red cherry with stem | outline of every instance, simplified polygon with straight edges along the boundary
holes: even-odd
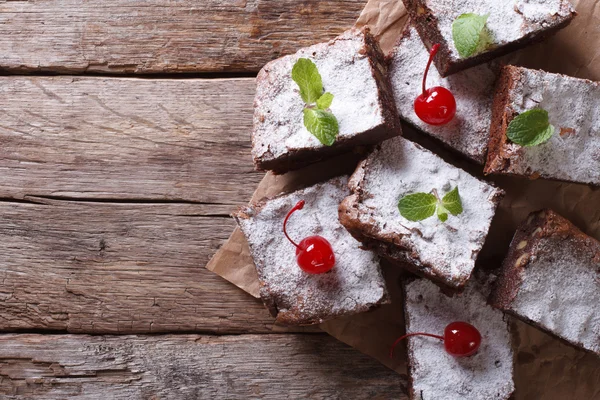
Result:
[[[307,237],[298,244],[293,241],[289,236],[286,230],[287,222],[290,217],[295,211],[303,209],[305,201],[301,200],[289,211],[284,221],[283,230],[286,237],[296,248],[296,257],[299,267],[304,271],[310,274],[318,274],[327,272],[333,268],[335,264],[335,256],[329,242],[323,237],[316,235]]]
[[[421,332],[412,333],[402,336],[395,341],[390,351],[390,358],[393,358],[393,353],[396,346],[403,340],[409,337],[418,335],[431,337],[439,339],[443,341],[446,352],[456,357],[466,357],[475,354],[480,347],[482,338],[480,332],[472,325],[468,323],[460,321],[456,321],[447,325],[444,331],[444,336],[435,335]]]
[[[414,106],[414,110],[418,117],[426,123],[432,125],[443,125],[449,123],[453,118],[456,112],[456,102],[452,93],[446,88],[438,86],[426,89],[426,81],[429,69],[433,59],[441,45],[435,43],[432,47],[422,82],[422,94],[415,99]]]

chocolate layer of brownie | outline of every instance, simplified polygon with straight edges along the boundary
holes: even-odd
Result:
[[[447,78],[442,78],[434,67],[428,73],[427,87],[441,86],[450,90],[456,99],[457,112],[453,120],[445,125],[437,126],[426,124],[414,112],[414,101],[422,92],[422,77],[430,54],[422,43],[414,26],[408,25],[390,56],[389,74],[398,112],[402,119],[429,135],[434,137],[446,145],[480,164],[484,164],[489,136],[494,85],[501,68],[499,63],[488,63],[453,75]]]
[[[482,336],[481,345],[477,353],[469,357],[458,358],[445,353],[443,341],[425,336],[412,336],[407,339],[409,376],[411,385],[410,390],[411,399],[483,400],[496,399],[510,399],[514,391],[513,374],[513,353],[508,323],[501,312],[487,305],[486,299],[489,294],[489,285],[484,276],[475,276],[468,284],[462,295],[450,298],[445,295],[432,283],[422,279],[404,283],[404,300],[406,333],[421,332],[442,335],[446,326],[450,323],[460,321],[470,323],[478,329]]]
[[[505,1],[493,0],[403,0],[410,17],[413,21],[425,46],[429,49],[436,43],[440,43],[440,50],[434,62],[441,75],[445,77],[524,47],[549,36],[568,25],[576,14],[572,5],[566,0],[548,0],[535,2],[528,0]],[[481,15],[490,14],[486,24],[494,43],[485,51],[466,58],[460,58],[452,37],[452,24],[456,18],[465,13],[473,13]]]
[[[252,151],[255,167],[260,170],[270,170],[276,173],[283,173],[353,149],[357,146],[371,145],[401,134],[401,130],[383,56],[377,42],[366,28],[362,30],[351,29],[333,40],[302,49],[295,54],[273,61],[264,66],[257,76],[257,92],[254,104],[254,127],[252,137],[253,146]],[[291,76],[292,67],[299,58],[309,58],[315,63],[323,80],[324,90],[332,93],[334,98],[330,108],[338,120],[340,131],[333,146],[322,145],[304,126],[302,110],[305,106],[300,96],[298,88]]]
[[[586,235],[567,220],[551,210],[548,209],[532,213],[517,231],[511,243],[508,254],[503,263],[502,272],[490,299],[492,305],[533,325],[555,336],[572,345],[600,355],[600,242]]]
[[[535,179],[539,177],[560,180],[600,185],[600,120],[597,111],[600,106],[600,83],[568,76],[513,66],[505,66],[502,71],[494,100],[487,160],[485,174],[496,173],[519,175]],[[541,108],[548,111],[550,123],[555,127],[555,133],[549,141],[538,146],[524,147],[511,142],[507,136],[507,130],[510,123],[517,115],[535,108]]]
[[[382,143],[358,166],[349,183],[352,194],[341,203],[339,210],[340,221],[352,235],[366,246],[392,261],[453,291],[461,291],[470,276],[480,250],[484,242],[497,206],[503,195],[503,191],[470,175],[464,171],[448,164],[436,155],[405,139],[398,137]],[[458,186],[464,213],[451,217],[443,224],[435,216],[419,222],[412,222],[401,216],[398,209],[398,201],[406,195],[418,192],[430,192],[435,188],[441,196]]]
[[[375,306],[389,302],[386,286],[380,270],[378,257],[374,253],[360,249],[360,244],[346,231],[337,218],[337,208],[342,199],[348,195],[347,177],[342,177],[282,196],[244,207],[234,215],[248,241],[259,277],[261,298],[278,323],[289,325],[306,325],[320,323],[331,318],[367,311]],[[285,237],[282,229],[286,214],[300,200],[305,200],[306,204],[303,210],[296,212],[288,222],[288,231],[291,237],[298,242],[308,236],[321,235],[331,243],[336,259],[336,264],[332,270],[324,274],[312,275],[301,270],[296,261],[296,249]]]

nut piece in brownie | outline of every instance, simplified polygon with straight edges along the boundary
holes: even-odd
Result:
[[[296,53],[270,62],[258,74],[254,110],[252,141],[252,155],[257,169],[283,173],[352,149],[357,146],[376,144],[388,138],[402,134],[383,56],[376,41],[367,29],[362,30],[352,29],[331,41],[302,49]],[[333,100],[327,108],[337,119],[339,132],[332,145],[325,145],[306,129],[303,112],[307,106],[300,93],[299,86],[292,78],[292,70],[297,61],[302,58],[309,59],[315,65],[322,80],[323,91],[333,95]]]
[[[378,257],[374,253],[360,249],[360,245],[344,228],[338,220],[337,209],[340,202],[348,194],[347,177],[341,177],[314,186],[243,208],[234,215],[249,244],[259,277],[261,299],[279,323],[290,325],[301,325],[316,324],[335,317],[363,312],[377,305],[389,302],[386,286],[380,269]],[[315,235],[323,236],[332,246],[336,260],[335,266],[329,272],[321,274],[309,274],[300,269],[296,259],[296,249],[284,235],[283,225],[286,214],[301,200],[305,201],[304,209],[294,214],[287,223],[287,230],[294,241],[299,242],[304,238]]]
[[[500,66],[495,63],[487,63],[443,79],[434,68],[429,71],[427,83],[429,87],[442,86],[450,90],[454,95],[457,105],[457,114],[449,124],[436,126],[425,123],[415,114],[414,101],[422,92],[423,73],[429,57],[429,53],[420,40],[414,26],[409,26],[404,32],[401,38],[392,51],[389,69],[390,79],[399,115],[402,119],[478,163],[484,164],[488,142],[492,103],[494,91],[494,84],[499,74]]]
[[[575,346],[600,355],[600,242],[584,234],[567,220],[550,209],[532,213],[517,231],[511,243],[508,254],[503,263],[502,273],[491,296],[492,305],[533,325]]]
[[[489,147],[485,173],[496,173],[522,175],[534,179],[538,177],[600,185],[600,115],[597,111],[600,107],[600,83],[537,70],[513,66],[507,66],[503,68],[494,99]],[[531,146],[523,146],[508,138],[511,131],[518,132],[515,128],[519,120],[535,111],[546,112],[552,135],[546,142]]]
[[[478,255],[484,242],[497,206],[504,193],[499,189],[470,175],[466,172],[447,163],[431,152],[401,137],[397,137],[382,143],[358,166],[349,183],[352,195],[343,200],[339,210],[340,221],[354,237],[383,256],[408,268],[412,271],[454,291],[460,291],[470,277]],[[431,199],[432,192],[439,198],[445,199],[453,193],[457,194],[461,203],[461,213],[446,214],[447,221],[442,223],[439,217],[434,216],[418,221],[409,220],[400,213],[400,201],[410,195],[421,193],[422,198]]]
[[[576,14],[575,10],[568,0],[403,0],[409,14],[423,42],[429,50],[435,42],[441,45],[435,64],[441,75],[445,77],[473,66],[486,62],[549,36],[569,24]]]
[[[500,399],[509,399],[514,390],[513,375],[513,355],[508,324],[504,319],[503,313],[487,305],[488,284],[473,277],[462,294],[450,298],[445,295],[431,282],[421,279],[404,284],[406,333],[423,332],[442,335],[447,325],[457,321],[467,322],[479,330],[482,337],[480,349],[474,355],[467,357],[455,357],[444,351],[444,344],[440,340],[423,336],[413,336],[408,338],[408,367],[411,386],[410,391],[411,399],[479,400]]]

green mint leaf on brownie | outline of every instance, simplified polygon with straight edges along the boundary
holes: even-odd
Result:
[[[322,110],[310,108],[306,108],[303,110],[304,114],[304,124],[308,131],[316,137],[323,145],[330,146],[334,143],[339,131],[338,121],[332,113]]]
[[[555,132],[555,127],[549,123],[549,116],[546,110],[539,108],[535,108],[522,113],[516,116],[509,124],[507,130],[507,136],[512,142],[525,147],[535,146],[543,143],[549,140]]]
[[[322,79],[315,64],[310,60],[306,58],[299,58],[292,68],[292,78],[300,88],[300,94],[305,103],[310,104],[314,103],[323,95],[323,88]]]
[[[434,215],[438,202],[435,196],[429,193],[413,193],[415,194],[410,194],[399,200],[398,207],[401,215],[408,220],[414,222],[426,219]]]
[[[465,13],[456,18],[452,24],[452,35],[455,46],[461,58],[466,58],[471,56],[486,49],[491,40],[486,28],[486,24],[489,14],[484,15],[480,15],[472,13]]]
[[[437,209],[436,213],[438,217],[441,222],[446,222],[448,218],[448,210],[447,210],[440,204],[439,203]]]
[[[462,204],[457,186],[452,191],[448,192],[441,200],[439,197],[436,189],[432,190],[432,193],[418,193],[410,194],[399,200],[398,207],[401,215],[410,221],[417,222],[428,218],[436,214],[441,222],[447,222],[450,213],[455,216],[463,212]]]
[[[459,194],[458,187],[455,187],[452,191],[448,192],[442,199],[441,204],[441,208],[443,208],[455,216],[463,212],[462,202]]]
[[[317,108],[323,110],[327,109],[330,107],[334,97],[332,93],[326,92],[317,100]]]

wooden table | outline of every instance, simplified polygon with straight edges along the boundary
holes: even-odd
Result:
[[[259,302],[203,267],[235,227],[229,213],[248,199],[263,175],[253,171],[249,152],[254,76],[264,63],[303,46],[332,38],[355,22],[365,0],[105,0],[101,1],[69,0],[0,1],[0,161],[0,377],[0,399],[60,399],[335,398],[405,398],[399,376],[368,357],[322,333],[301,331],[284,333],[273,327],[273,320]]]

